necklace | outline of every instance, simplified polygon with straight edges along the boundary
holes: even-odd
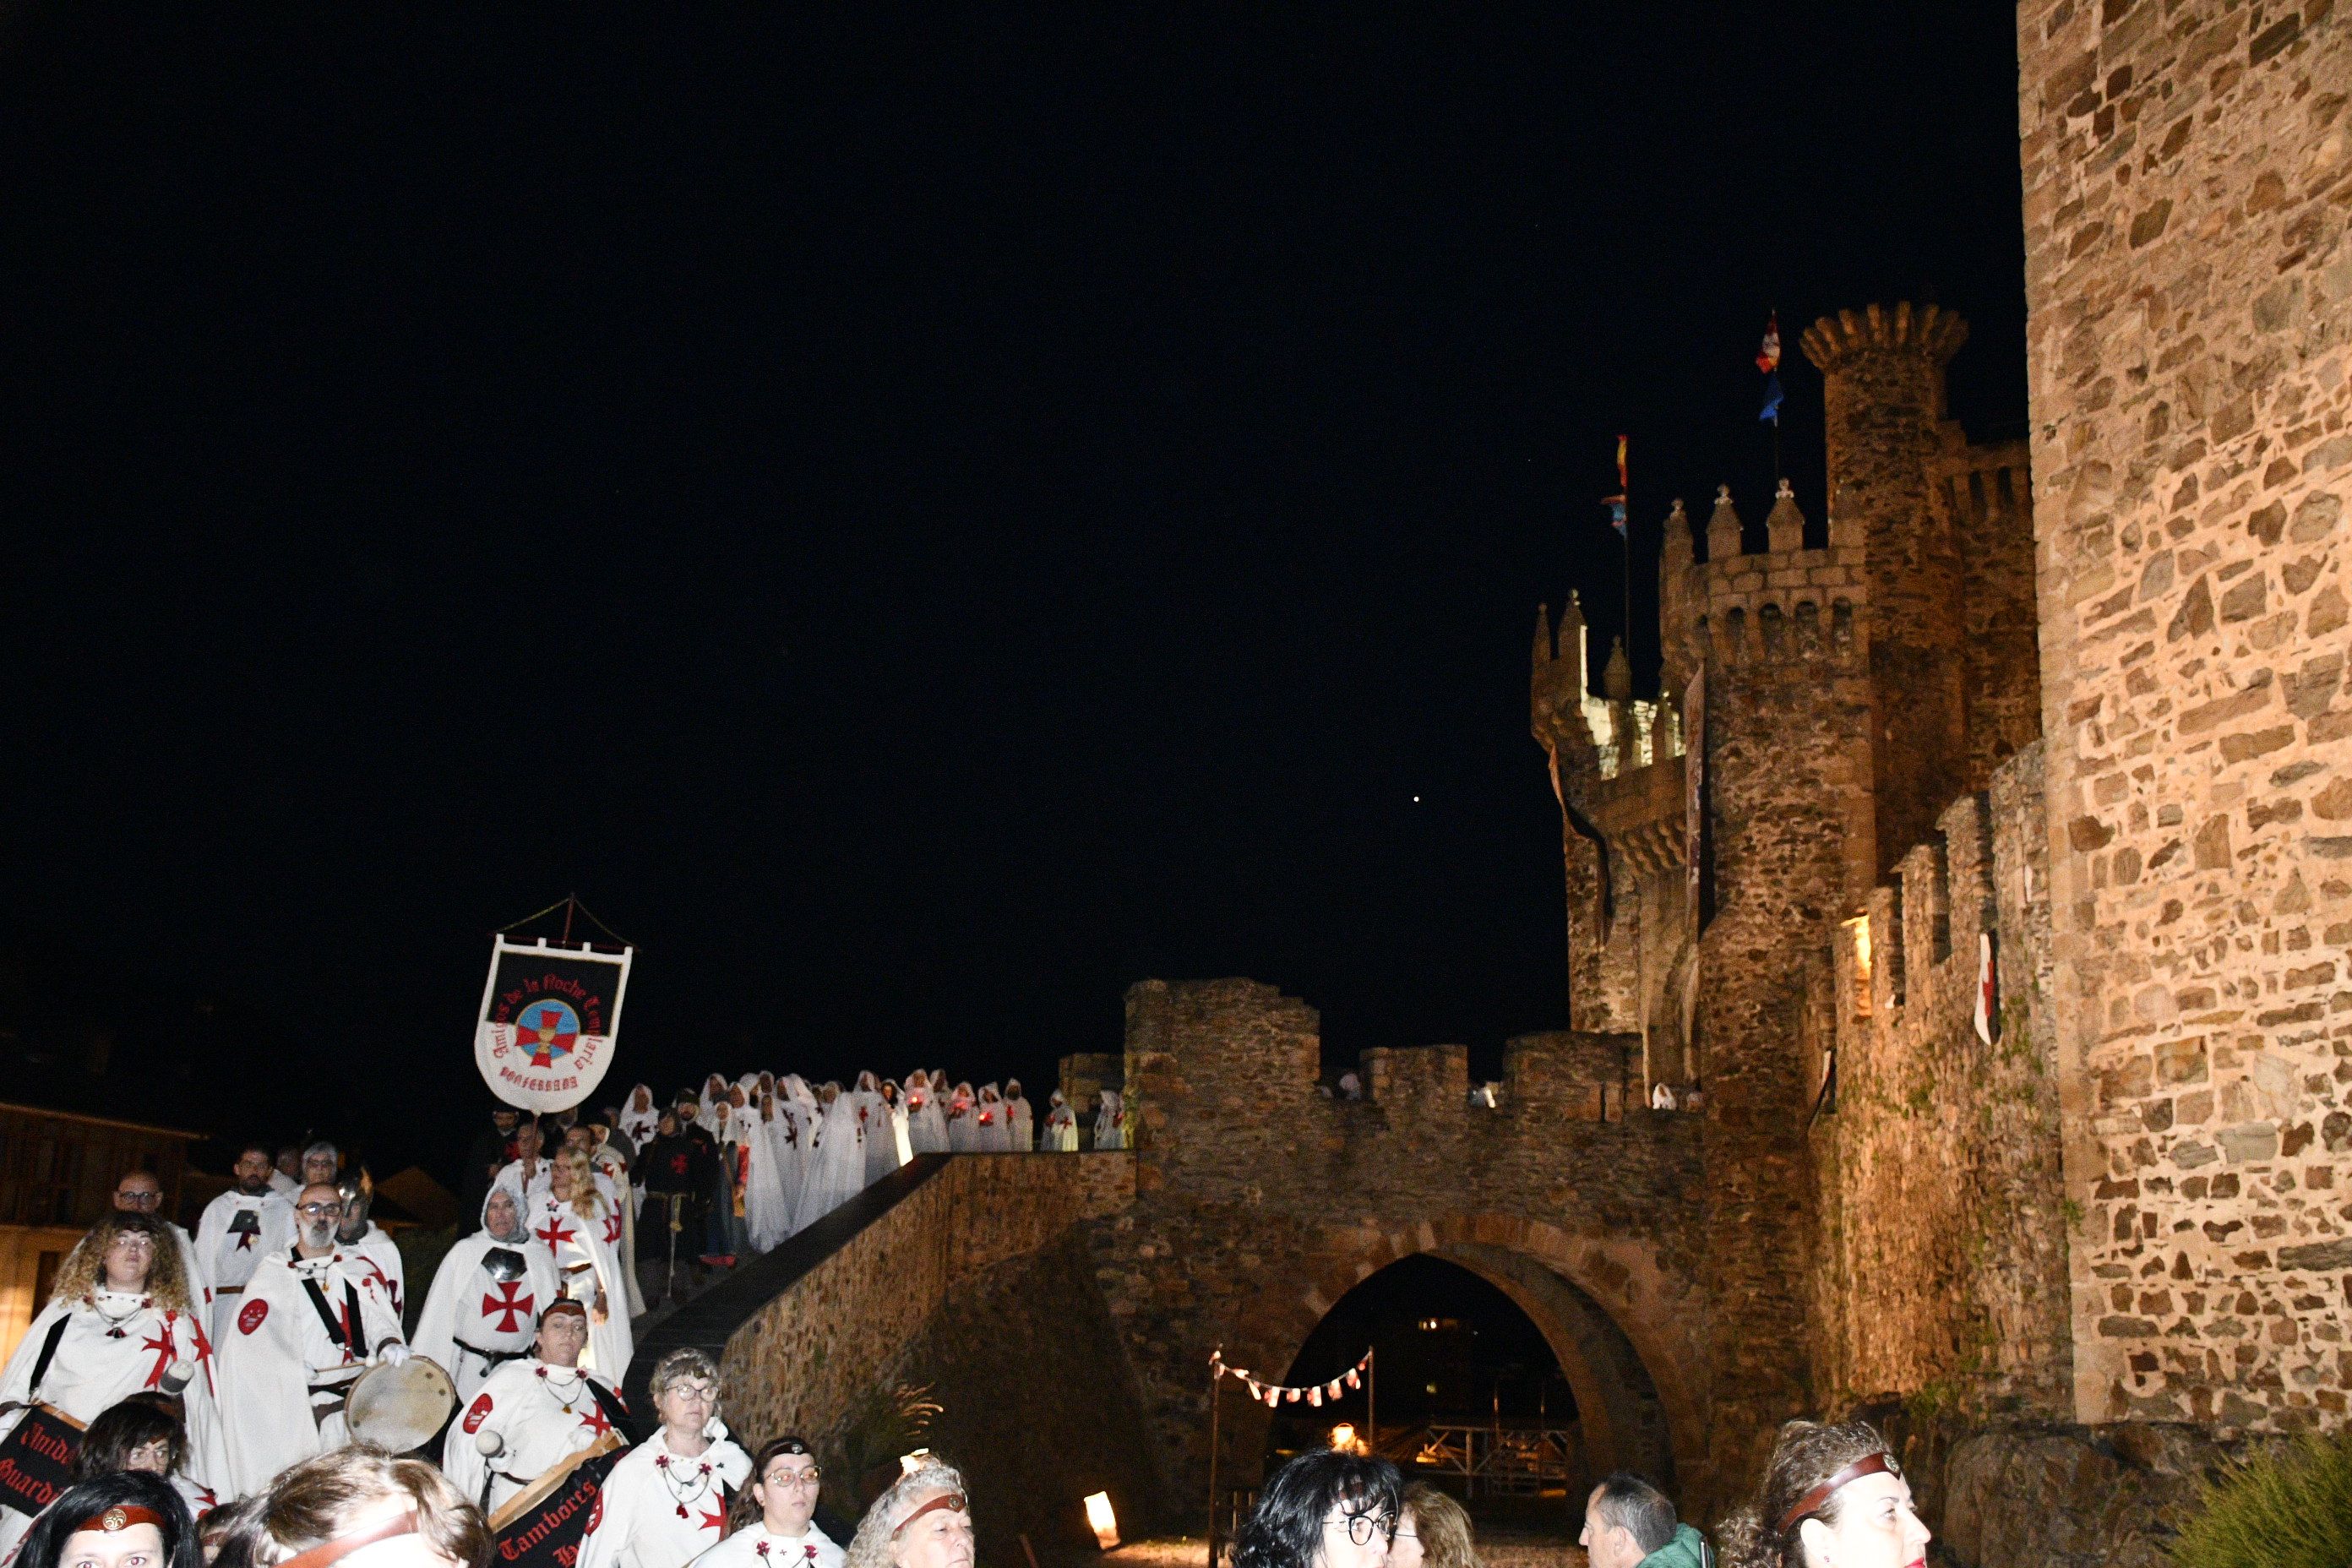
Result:
[[[128,1309],[119,1313],[109,1311],[98,1295],[94,1294],[88,1300],[94,1311],[110,1325],[106,1337],[122,1339],[128,1337],[124,1326],[133,1317],[152,1305],[152,1299],[141,1297]]]
[[[674,1498],[677,1517],[684,1519],[688,1517],[686,1504],[697,1499],[712,1485],[712,1467],[707,1460],[696,1461],[678,1460],[679,1468],[692,1462],[698,1466],[698,1472],[692,1484],[682,1489],[673,1479],[671,1473],[673,1457],[666,1452],[656,1457],[655,1464],[666,1488]]]
[[[575,1370],[568,1393],[553,1375],[550,1367],[542,1364],[536,1374],[547,1384],[549,1391],[567,1415],[575,1414],[575,1403],[587,1386],[586,1375]]]

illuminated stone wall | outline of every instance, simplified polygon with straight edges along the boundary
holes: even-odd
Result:
[[[2352,991],[2352,704],[2342,684],[2351,598],[2344,512],[2352,490],[2352,14],[2326,0],[2237,5],[2026,0],[2018,13],[2033,472],[2043,499],[2037,519],[2059,1060],[2067,1193],[2083,1215],[2073,1244],[2074,1409],[2084,1422],[2141,1417],[2285,1430],[2340,1417],[2351,1373],[2344,1317],[2351,1298]]]

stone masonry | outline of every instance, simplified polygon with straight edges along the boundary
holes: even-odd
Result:
[[[2345,1323],[2352,1289],[2352,695],[2344,690],[2352,417],[2352,15],[2332,3],[2027,0],[2018,11],[2033,470],[2050,502],[2037,515],[2058,1059],[2066,1192],[2082,1215],[2072,1245],[2073,1409],[2084,1422],[2139,1416],[2286,1431],[2342,1418],[2352,1366]]]

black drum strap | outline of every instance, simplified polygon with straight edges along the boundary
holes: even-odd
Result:
[[[27,1405],[38,1402],[43,1380],[56,1355],[70,1317],[68,1313],[61,1313],[46,1336],[36,1362],[26,1396]]]

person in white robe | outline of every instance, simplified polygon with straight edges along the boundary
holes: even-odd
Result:
[[[551,1158],[544,1147],[544,1130],[537,1118],[526,1116],[518,1125],[514,1139],[520,1156],[501,1168],[492,1184],[508,1185],[527,1203],[546,1192]]]
[[[782,1186],[777,1140],[771,1134],[781,1115],[773,1092],[762,1093],[749,1122],[750,1134],[744,1142],[746,1226],[749,1243],[754,1253],[772,1251],[793,1233],[793,1211]]]
[[[1004,1093],[1006,1111],[1007,1146],[1013,1152],[1031,1152],[1034,1143],[1034,1113],[1030,1103],[1025,1098],[1019,1079],[1008,1079]]]
[[[599,1188],[614,1205],[620,1226],[614,1250],[625,1266],[622,1270],[625,1289],[627,1313],[633,1320],[646,1310],[633,1262],[636,1256],[636,1216],[643,1191],[632,1185],[632,1164],[613,1143],[611,1130],[601,1122],[586,1125],[583,1145],[596,1173]]]
[[[252,1143],[240,1151],[233,1170],[236,1184],[212,1200],[201,1215],[194,1245],[214,1296],[209,1316],[210,1337],[215,1344],[226,1339],[254,1269],[263,1257],[281,1252],[293,1244],[294,1216],[291,1202],[278,1194],[269,1179],[276,1174],[268,1148]]]
[[[980,1152],[1007,1152],[1011,1149],[1009,1110],[997,1083],[992,1082],[982,1087],[976,1104],[977,1136]]]
[[[586,1155],[569,1149],[554,1162],[550,1189],[523,1209],[524,1222],[534,1241],[555,1267],[560,1292],[588,1306],[592,1335],[583,1362],[617,1384],[624,1382],[634,1345],[622,1276],[626,1265],[614,1249],[620,1231],[618,1214],[596,1188]]]
[[[392,1237],[368,1217],[373,1197],[373,1180],[363,1165],[354,1165],[344,1173],[336,1184],[344,1205],[342,1221],[336,1233],[337,1246],[349,1255],[356,1256],[375,1270],[389,1297],[394,1311],[404,1320],[405,1305],[404,1261]]]
[[[870,1070],[859,1073],[856,1090],[865,1155],[861,1184],[869,1185],[896,1170],[898,1163],[891,1105],[882,1092],[878,1077]]]
[[[200,1317],[208,1321],[212,1295],[206,1272],[188,1231],[162,1215],[163,1194],[160,1178],[143,1168],[134,1168],[119,1179],[112,1195],[112,1207],[119,1212],[143,1214],[157,1218],[180,1254],[191,1298]]]
[[[659,1119],[659,1108],[648,1085],[641,1082],[633,1087],[618,1118],[620,1130],[634,1148],[641,1148],[655,1135]]]
[[[578,1364],[591,1331],[583,1304],[559,1297],[540,1313],[530,1352],[504,1363],[461,1405],[462,1415],[447,1428],[441,1466],[453,1483],[488,1515],[573,1455],[621,1447],[625,1407],[610,1380]]]
[[[790,1229],[796,1229],[818,1118],[815,1099],[803,1079],[797,1074],[786,1074],[780,1079],[777,1099],[777,1118],[767,1128],[777,1156],[777,1172]]]
[[[749,1483],[735,1500],[733,1533],[695,1560],[698,1568],[844,1568],[845,1551],[813,1522],[822,1478],[817,1460],[803,1439],[790,1435],[770,1440],[752,1458]]]
[[[883,1099],[889,1111],[895,1166],[903,1166],[911,1159],[912,1153],[908,1133],[908,1107],[903,1091],[896,1080],[885,1079],[882,1083]]]
[[[976,1105],[977,1098],[970,1082],[964,1081],[957,1084],[949,1099],[946,1110],[948,1145],[950,1152],[978,1152],[981,1147]]]
[[[950,1152],[943,1109],[940,1102],[940,1089],[925,1070],[910,1071],[906,1078],[908,1141],[911,1153],[935,1153]]]
[[[671,1352],[657,1364],[648,1385],[662,1427],[616,1463],[604,1482],[572,1568],[681,1568],[724,1538],[731,1492],[749,1479],[751,1457],[730,1438],[719,1415],[722,1388],[718,1369],[702,1352],[689,1348]]]
[[[728,1085],[722,1075],[712,1073],[707,1076],[699,1096],[698,1121],[717,1142],[722,1141],[727,1116]]]
[[[411,1344],[415,1353],[431,1358],[453,1377],[460,1407],[467,1404],[499,1366],[530,1353],[538,1315],[561,1295],[558,1275],[547,1248],[537,1245],[523,1223],[522,1205],[510,1187],[494,1186],[483,1204],[481,1229],[455,1242],[443,1258],[424,1303]]]
[[[1049,1152],[1076,1152],[1078,1148],[1078,1132],[1076,1118],[1060,1089],[1051,1091],[1043,1147]]]
[[[241,1496],[261,1489],[286,1467],[347,1442],[344,1405],[352,1382],[371,1364],[397,1364],[409,1355],[401,1324],[375,1269],[335,1245],[334,1234],[342,1214],[339,1189],[324,1184],[305,1186],[297,1196],[297,1235],[289,1249],[266,1257],[257,1268],[220,1351],[220,1389],[232,1491]]]
[[[214,1359],[177,1251],[158,1219],[113,1210],[101,1218],[72,1248],[59,1266],[51,1299],[36,1316],[0,1374],[0,1437],[13,1432],[31,1403],[44,1403],[85,1426],[125,1396],[150,1389],[178,1393],[185,1411],[188,1467],[194,1480],[215,1489],[224,1484],[227,1463],[217,1411]],[[0,1556],[13,1553],[32,1519],[11,1509],[0,1509]]]
[[[1098,1150],[1124,1149],[1126,1145],[1125,1120],[1122,1092],[1104,1088],[1099,1092],[1100,1107],[1096,1120],[1094,1147]]]
[[[830,1081],[818,1092],[824,1111],[796,1217],[795,1233],[806,1227],[862,1190],[865,1162],[856,1101]]]

